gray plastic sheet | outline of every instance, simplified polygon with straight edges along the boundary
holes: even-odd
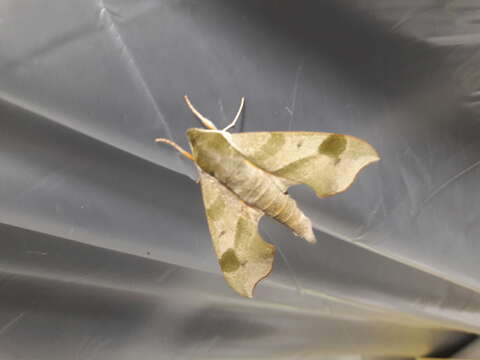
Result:
[[[480,124],[478,115],[480,8],[475,1],[359,1],[83,0],[51,0],[47,2],[4,0],[0,5],[0,358],[5,359],[267,359],[344,359],[393,358],[454,354],[480,333],[480,221],[478,181],[480,174]],[[313,221],[318,242],[314,247],[301,241],[281,226],[265,218],[260,225],[263,236],[279,248],[273,274],[257,287],[253,301],[239,297],[224,283],[211,246],[194,167],[168,147],[153,143],[154,137],[167,137],[186,147],[185,130],[198,124],[181,99],[186,92],[202,112],[222,127],[232,119],[241,97],[246,96],[246,110],[236,131],[287,130],[340,132],[365,139],[377,148],[383,160],[365,170],[349,191],[329,199],[317,199],[309,188],[297,187],[290,192]]]

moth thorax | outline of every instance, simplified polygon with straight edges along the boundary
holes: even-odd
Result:
[[[220,180],[223,180],[217,177],[221,174],[229,173],[231,167],[238,163],[240,156],[225,138],[221,132],[219,131],[206,130],[193,128],[188,130],[187,133],[195,162],[201,169]]]

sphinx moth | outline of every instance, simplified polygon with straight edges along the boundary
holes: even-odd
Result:
[[[267,215],[288,227],[298,236],[312,243],[316,242],[310,219],[300,210],[295,201],[288,195],[287,190],[291,185],[302,184],[311,186],[320,198],[331,196],[344,191],[351,185],[362,168],[379,159],[376,150],[366,142],[351,136],[321,132],[251,132],[231,134],[227,131],[236,124],[244,105],[244,97],[233,121],[221,131],[197,110],[185,95],[186,104],[207,129],[191,128],[186,131],[192,153],[187,152],[169,139],[159,138],[155,141],[170,144],[183,155],[195,163],[198,171],[207,220],[213,244],[221,269],[228,284],[239,294],[251,298],[256,284],[271,272],[275,253],[275,246],[263,240],[258,231],[258,223],[262,216]]]

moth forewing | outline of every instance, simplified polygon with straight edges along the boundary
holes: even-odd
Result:
[[[271,272],[273,264],[275,250],[274,246],[264,241],[258,233],[258,223],[263,213],[247,205],[228,189],[213,177],[201,171],[200,176],[200,181],[207,220],[212,239],[213,246],[219,262],[220,267],[228,284],[241,295],[252,298],[253,290],[257,283]]]
[[[320,198],[330,196],[346,190],[354,181],[359,172],[369,164],[379,160],[379,156],[373,147],[366,142],[355,137],[346,135],[320,132],[253,132],[232,134],[232,141],[245,157],[266,171],[288,181],[290,185],[299,184],[305,184],[313,188]]]

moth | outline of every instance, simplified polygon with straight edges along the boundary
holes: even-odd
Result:
[[[376,150],[366,142],[351,136],[321,132],[259,132],[231,133],[227,132],[237,123],[245,103],[243,98],[234,120],[221,131],[213,123],[200,113],[185,95],[185,102],[205,128],[189,128],[186,133],[192,153],[189,153],[171,140],[157,137],[156,141],[171,145],[183,155],[195,163],[198,171],[207,220],[215,252],[221,269],[228,284],[239,294],[251,298],[256,284],[271,273],[275,252],[275,246],[263,240],[258,231],[258,222],[266,214],[291,229],[295,235],[311,243],[317,242],[309,219],[286,192],[291,185],[304,184],[312,187],[318,197],[323,198],[343,192],[352,184],[360,170],[379,159]]]

